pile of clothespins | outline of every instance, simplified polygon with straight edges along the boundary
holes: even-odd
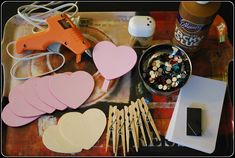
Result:
[[[161,139],[159,133],[156,127],[148,107],[143,97],[141,99],[137,99],[137,101],[135,102],[131,101],[131,105],[127,106],[124,106],[124,109],[119,110],[118,111],[117,106],[110,106],[109,109],[109,115],[107,128],[106,143],[106,151],[107,153],[110,137],[112,137],[112,142],[113,152],[117,157],[119,143],[119,139],[121,142],[123,151],[123,155],[126,156],[126,151],[129,152],[130,144],[130,135],[132,135],[133,140],[135,148],[135,151],[138,152],[138,148],[140,147],[140,138],[144,139],[143,140],[143,145],[147,147],[147,141],[145,133],[146,130],[148,136],[150,145],[154,144],[153,143],[153,135],[151,131],[150,131],[152,128],[159,142]]]

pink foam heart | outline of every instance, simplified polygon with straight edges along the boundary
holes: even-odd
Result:
[[[38,118],[40,116],[30,117],[20,117],[14,114],[11,110],[10,106],[16,106],[11,104],[13,103],[10,103],[6,105],[3,110],[1,114],[1,119],[2,117],[3,122],[9,126],[13,127],[17,127],[22,126],[31,122]]]
[[[45,103],[40,100],[36,92],[35,87],[36,84],[38,80],[40,80],[43,78],[31,78],[24,82],[23,87],[24,93],[23,95],[26,101],[33,106],[38,109],[47,113],[51,113],[55,111],[55,108],[51,106],[53,105],[47,104]]]
[[[37,109],[30,104],[26,102],[26,100],[24,98],[23,83],[22,85],[18,85],[11,90],[9,94],[9,101],[11,104],[10,108],[12,112],[18,116],[23,117],[33,117],[41,115],[45,113],[44,111],[39,111],[41,110]]]
[[[46,76],[44,77],[43,77],[38,80],[37,81],[35,85],[35,90],[37,95],[41,101],[51,106],[52,106],[57,109],[62,110],[66,109],[67,107],[67,106],[58,100],[56,98],[51,92],[49,88],[49,79],[53,76]]]
[[[118,47],[111,42],[107,41],[102,41],[95,45],[94,49],[93,50],[93,59],[97,68],[104,78],[108,80],[114,79],[119,77],[125,74],[131,70],[134,66],[137,60],[137,55],[135,51],[131,47],[127,46],[118,46]]]
[[[83,71],[79,71],[75,72],[70,75],[66,75],[52,76],[49,80],[49,88],[53,95],[60,101],[65,104],[69,107],[75,109],[82,105],[88,98],[91,94],[94,88],[94,80],[92,76],[88,73]]]

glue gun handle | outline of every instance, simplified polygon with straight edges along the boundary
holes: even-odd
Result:
[[[16,53],[20,54],[24,52],[26,50],[46,50],[48,46],[52,43],[53,43],[53,40],[49,38],[52,37],[47,34],[50,34],[46,31],[42,31],[44,32],[41,32],[30,35],[20,38],[16,41]]]

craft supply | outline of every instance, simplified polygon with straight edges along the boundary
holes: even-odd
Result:
[[[102,41],[95,45],[95,46],[92,53],[94,62],[98,70],[105,79],[102,88],[103,91],[107,91],[110,79],[111,80],[122,76],[131,70],[134,66],[137,60],[137,55],[135,51],[131,47],[125,46],[115,46],[112,42],[106,41]]]
[[[132,114],[130,108],[126,106],[124,106],[125,114],[125,118],[126,132],[127,148],[127,152],[129,152],[130,142],[130,137],[131,139],[130,134],[131,134],[133,139],[136,152],[138,152],[138,148],[137,139],[135,127],[134,123],[134,119]]]
[[[187,128],[187,135],[192,136],[201,136],[201,109],[199,108],[194,108],[188,107],[187,110],[187,120],[186,124]]]
[[[140,110],[142,114],[142,116],[144,116],[143,120],[145,121],[145,125],[148,126],[149,126],[149,122],[150,124],[150,125],[154,131],[154,132],[160,142],[161,139],[158,131],[152,117],[147,105],[143,97],[142,98],[137,100],[138,101]]]
[[[42,26],[44,26],[47,24],[45,19],[49,17],[55,13],[58,14],[58,13],[62,13],[66,14],[73,20],[78,11],[78,9],[77,2],[73,3],[65,3],[61,1],[53,1],[42,3],[38,1],[36,1],[28,5],[24,5],[20,6],[17,10],[18,15],[30,24],[31,24],[35,27],[41,31],[43,31],[46,29]],[[43,10],[44,12],[40,11]]]
[[[106,116],[101,110],[93,108],[95,109],[90,109],[86,111],[86,112],[82,114],[78,112],[70,112],[65,114],[59,119],[58,124],[59,125],[53,125],[47,128],[44,133],[43,136],[43,144],[49,149],[56,152],[63,153],[74,153],[79,152],[83,149],[89,150],[92,146],[96,145],[95,144],[101,136],[105,128],[106,122]]]
[[[88,98],[91,94],[94,88],[94,80],[92,76],[88,73],[84,71],[77,71],[70,75],[66,75],[52,76],[49,80],[49,88],[52,94],[60,101],[65,104],[69,107],[73,109],[75,109],[82,105]]]
[[[58,153],[76,153],[81,151],[82,149],[83,148],[79,147],[73,145],[63,138],[61,135],[57,125],[53,125],[49,127],[44,131],[42,138],[43,143],[48,149]]]
[[[53,94],[50,92],[49,85],[49,79],[52,77],[50,76],[47,76],[43,77],[38,80],[37,81],[34,87],[38,98],[43,102],[59,110],[63,110],[67,108],[67,106],[55,98]]]
[[[119,143],[119,139],[121,136],[121,142],[123,149],[123,155],[126,156],[126,149],[125,145],[126,147],[125,142],[126,144],[125,137],[125,129],[124,122],[125,124],[124,110],[122,109],[123,110],[118,110],[117,115],[118,113],[117,118],[117,134],[118,132],[117,139],[115,152],[115,156],[117,156]]]
[[[172,142],[201,151],[208,153],[212,153],[214,151],[219,127],[221,113],[223,105],[226,87],[226,83],[221,81],[214,80],[202,77],[192,75],[188,82],[188,84],[183,87],[180,91],[171,120],[169,126],[167,130],[166,139]],[[198,108],[202,109],[201,118],[201,126],[202,134],[200,137],[194,136],[187,136],[186,133],[187,127],[186,123],[187,117],[187,107],[194,108]]]
[[[132,110],[134,110],[133,113],[134,113],[135,127],[137,135],[137,141],[138,139],[137,143],[138,141],[138,147],[140,146],[139,142],[140,136],[140,132],[142,136],[143,137],[144,145],[147,146],[147,142],[144,130],[143,124],[140,113],[139,107],[137,102],[131,102]],[[140,131],[139,130],[140,128]]]
[[[45,112],[38,109],[31,105],[32,104],[27,103],[23,96],[24,95],[23,86],[25,85],[18,85],[12,89],[9,94],[9,101],[11,106],[9,106],[12,112],[18,116],[23,117],[32,117],[39,116],[43,114],[45,114]]]
[[[83,71],[78,71],[73,73],[69,72],[58,74],[51,76],[46,76],[39,78],[32,78],[26,81],[22,84],[12,88],[9,94],[9,101],[10,103],[6,105],[7,112],[4,113],[4,117],[3,121],[10,126],[18,126],[23,125],[32,121],[46,113],[50,113],[57,109],[60,110],[64,110],[68,105],[60,102],[57,97],[63,94],[68,98],[61,98],[65,100],[63,101],[68,101],[68,99],[73,99],[72,102],[67,102],[70,106],[68,107],[76,108],[80,106],[90,95],[93,89],[94,85],[94,80],[92,76],[88,73]],[[53,77],[53,81],[57,87],[52,90],[60,90],[60,93],[56,92],[57,98],[55,95],[54,96],[49,88],[49,80]],[[14,114],[13,118],[19,118],[19,124],[16,120],[16,124],[12,123],[9,119],[12,115],[13,112]],[[39,96],[43,96],[45,103],[41,100]],[[8,109],[10,109],[12,113],[8,113]],[[54,78],[63,78],[57,80]],[[28,119],[24,118],[27,117]]]
[[[28,117],[21,117],[14,114],[11,110],[10,106],[14,106],[9,104],[13,104],[11,103],[7,104],[3,109],[2,114],[1,112],[1,117],[4,123],[11,127],[17,127],[22,126],[31,122],[37,119],[40,116]]]
[[[155,25],[156,27],[155,21],[152,17],[148,16],[134,16],[129,20],[128,27],[128,31],[131,36],[130,43],[129,41],[130,46],[135,47],[148,47],[151,43],[153,35],[155,31]]]
[[[65,64],[65,59],[64,55],[60,53],[60,48],[61,44],[59,43],[54,43],[52,42],[54,41],[49,38],[45,38],[41,40],[38,42],[42,42],[46,40],[50,43],[52,43],[47,46],[49,47],[45,46],[49,43],[47,43],[42,47],[46,47],[48,48],[43,50],[48,50],[48,52],[37,52],[36,54],[34,50],[26,51],[24,52],[26,53],[30,53],[30,54],[23,57],[18,58],[18,57],[11,55],[14,53],[10,53],[9,48],[10,46],[15,44],[17,42],[15,41],[9,42],[6,47],[6,51],[10,57],[16,60],[18,60],[13,65],[10,70],[10,74],[12,78],[19,80],[30,79],[28,78],[42,76],[49,74],[58,70]],[[37,33],[38,32],[44,32],[43,34],[48,36],[49,37],[48,33],[47,24],[46,20],[55,14],[55,15],[60,16],[57,14],[66,14],[75,24],[76,26],[77,20],[80,18],[75,18],[76,14],[78,11],[77,2],[73,3],[69,3],[59,2],[52,1],[47,3],[34,2],[32,3],[33,4],[20,6],[17,10],[18,16],[24,19],[24,20],[35,27],[32,30],[33,33],[36,33],[35,29],[38,29]],[[19,71],[18,68],[22,65],[26,63],[33,63],[34,59],[44,59],[45,57],[49,61],[45,62],[46,66],[48,63],[48,70],[35,74],[31,74],[27,76],[17,76],[17,71]],[[60,64],[56,67],[50,67],[49,65],[51,64],[49,59],[52,55],[55,56],[60,56],[62,60]],[[35,41],[33,39],[32,41],[28,41],[28,43],[32,43],[35,42],[34,46],[40,44]],[[60,25],[57,21],[53,24],[56,25]],[[54,36],[57,38],[57,32]],[[66,31],[68,33],[63,33],[65,34],[69,33]],[[24,47],[27,45],[23,45]],[[35,35],[38,36],[38,34]],[[28,48],[23,48],[26,49]]]
[[[101,136],[105,128],[106,124],[106,117],[104,113],[101,110],[97,109],[90,109],[83,113],[83,114],[76,112],[71,112],[66,114],[62,116],[58,122],[59,131],[64,138],[65,139],[69,142],[77,147],[82,147],[82,148],[87,150],[91,148],[98,140]]]
[[[220,7],[220,2],[198,1],[193,1],[191,2],[182,2],[180,3],[179,12],[177,15],[175,30],[174,34],[173,43],[179,46],[187,52],[191,56],[200,49],[202,44],[205,40],[211,24],[212,24],[214,18],[216,13]]]
[[[46,113],[51,113],[55,111],[55,110],[56,109],[48,104],[46,104],[39,99],[36,93],[35,89],[35,85],[38,79],[39,80],[41,79],[37,78],[32,78],[32,79],[25,81],[23,85],[23,92],[24,90],[23,96],[24,98],[29,104],[38,109],[45,112]]]
[[[112,136],[112,143],[113,149],[113,153],[115,153],[116,149],[116,134],[117,130],[116,132],[117,128],[117,106],[109,106],[109,114],[107,127],[106,138],[106,145],[105,149],[107,153],[109,141],[111,136]]]
[[[150,145],[153,145],[153,136],[150,130],[153,129],[154,132],[158,140],[160,141],[161,139],[159,134],[147,105],[143,98],[139,99],[138,98],[136,102],[131,101],[131,105],[127,106],[124,106],[124,109],[119,110],[118,111],[117,106],[112,107],[110,104],[109,109],[109,113],[106,137],[106,152],[108,151],[107,150],[111,134],[112,132],[113,146],[113,153],[114,153],[116,157],[118,153],[118,149],[120,138],[121,137],[123,151],[123,155],[125,156],[127,151],[128,153],[130,150],[130,145],[131,139],[133,140],[134,144],[135,151],[138,152],[140,145],[139,141],[142,137],[143,139],[143,145],[147,147],[147,142],[144,128],[144,126],[146,130],[150,141]]]
[[[189,77],[191,76],[192,68],[191,62],[189,58],[185,52],[181,49],[175,46],[168,44],[161,44],[159,45],[155,45],[146,50],[144,54],[141,56],[138,68],[139,68],[139,74],[145,86],[149,91],[154,93],[158,95],[167,95],[179,90],[179,89],[185,85]],[[155,65],[157,66],[152,66]]]
[[[27,50],[46,50],[49,45],[55,42],[61,43],[72,51],[77,55],[76,58],[76,62],[80,62],[81,58],[81,54],[90,47],[90,43],[84,38],[82,34],[66,14],[59,14],[50,17],[46,19],[48,26],[47,30],[30,35],[23,37],[19,38],[16,42],[16,53],[20,54]]]

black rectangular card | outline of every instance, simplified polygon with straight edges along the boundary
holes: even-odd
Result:
[[[201,108],[196,108],[188,107],[187,110],[187,135],[192,136],[201,136]]]

